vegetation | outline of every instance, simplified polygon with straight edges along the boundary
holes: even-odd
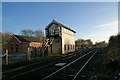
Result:
[[[39,30],[33,31],[30,29],[23,29],[21,32],[22,35],[25,36],[34,37],[32,36],[39,38],[37,39],[43,40],[44,39],[44,35],[43,31]],[[1,36],[0,41],[0,43],[4,43],[8,42],[9,38],[14,34],[11,32],[6,32],[4,33],[0,32],[0,38]]]
[[[27,29],[23,29],[21,32],[22,35],[27,36],[31,36],[29,37],[34,36],[42,41],[44,39],[44,35],[43,31],[39,30],[33,31],[31,29],[25,30]]]
[[[0,48],[1,48],[5,51],[7,47],[7,43],[6,43],[13,34],[14,33],[9,32],[3,33],[0,32]]]
[[[38,30],[34,31],[35,38],[36,37],[41,40],[44,40],[44,35],[43,31],[39,30]]]
[[[77,39],[75,42],[76,46],[78,49],[83,48],[91,48],[93,44],[93,42],[89,39],[86,40],[82,39]]]
[[[108,57],[108,61],[107,66],[106,64],[107,69],[111,74],[116,75],[119,73],[120,73],[120,52],[119,54],[120,47],[120,43],[119,45],[120,41],[120,34],[113,36],[110,37],[108,47],[106,49],[106,56]]]
[[[119,54],[120,44],[119,45],[120,41],[119,38],[120,40],[120,34],[119,34],[115,36],[112,36],[110,37],[108,46],[106,50],[107,52],[107,54],[112,61],[115,61],[120,62],[120,52]],[[120,66],[120,63],[119,64]]]
[[[12,32],[1,33],[0,31],[0,36],[1,34],[0,38],[1,36],[1,41],[3,42],[7,42],[9,39],[13,34]]]
[[[7,44],[6,43],[2,43],[2,50],[4,50],[4,52],[7,48]]]
[[[117,74],[120,73],[120,52],[119,54],[120,47],[120,43],[119,45],[120,41],[120,34],[113,36],[110,37],[109,42],[107,48],[105,48],[105,51],[102,51],[95,55],[95,56],[91,61],[86,67],[83,72],[87,74],[86,76],[89,78],[91,78],[91,80],[98,80],[96,79],[100,80],[119,80],[120,78],[120,76]],[[95,79],[93,79],[94,77]],[[102,53],[104,54],[101,54]]]
[[[31,36],[35,33],[33,31],[29,29],[27,30],[23,29],[21,32],[22,35],[27,36]]]

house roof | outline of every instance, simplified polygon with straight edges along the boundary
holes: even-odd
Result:
[[[19,41],[24,42],[30,42],[27,40],[22,36],[18,35],[14,35]]]
[[[47,30],[52,24],[56,24],[61,26],[62,27],[63,27],[75,33],[77,33],[75,31],[62,24],[54,20],[46,26],[45,30]]]
[[[32,36],[28,37],[30,36],[17,35],[13,35],[10,39],[13,37],[15,37],[19,42],[24,43],[36,42],[40,42],[41,41],[37,38]]]

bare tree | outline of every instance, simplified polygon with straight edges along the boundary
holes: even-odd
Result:
[[[34,32],[30,29],[27,30],[29,36],[33,36]]]
[[[13,34],[12,32],[5,32],[7,33],[2,33],[2,42],[7,42],[9,39]]]
[[[21,31],[22,35],[27,36],[33,36],[34,32],[30,29],[26,30],[24,29]]]
[[[41,42],[44,38],[44,34],[43,31],[39,30],[35,30],[37,31],[34,31],[35,37],[38,37],[36,38],[40,39]]]
[[[23,29],[21,32],[22,35],[27,36],[28,36],[27,30]]]
[[[31,29],[26,29],[28,30],[24,29],[21,31],[22,35],[27,36],[32,36],[30,37],[34,36],[40,40],[41,42],[44,38],[44,34],[42,30],[37,30],[33,32]]]

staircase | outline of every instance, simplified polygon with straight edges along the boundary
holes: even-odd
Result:
[[[48,46],[52,45],[52,44],[54,40],[55,39],[51,37],[50,39],[45,39],[42,43],[42,47],[40,47],[38,48],[36,53],[40,55],[40,53],[43,57],[44,58],[45,51],[47,50]]]

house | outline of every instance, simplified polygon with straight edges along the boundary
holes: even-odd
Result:
[[[12,35],[10,39],[8,40],[7,47],[9,53],[27,53],[27,48],[31,46],[32,47],[36,47],[37,48],[42,47],[42,43],[40,43],[40,40],[35,37],[31,36],[32,37],[27,36],[17,35]]]
[[[100,41],[102,42],[97,42],[93,45],[97,48],[107,47],[108,44],[104,41]]]
[[[76,32],[75,31],[60,23],[54,20],[52,22],[47,25],[45,29],[46,33],[46,38],[48,39],[49,43],[50,46],[49,46],[48,50],[49,54],[67,54],[67,53],[75,51],[75,34]]]
[[[85,39],[84,41],[83,39],[79,39],[75,41],[75,45],[76,49],[80,49],[83,48],[84,44]]]
[[[86,39],[88,40],[85,40],[84,44],[84,48],[92,48],[93,44],[91,40],[90,39]]]
[[[85,40],[81,39],[79,39],[75,41],[75,47],[79,49],[92,48],[93,43],[92,42],[90,39]]]

